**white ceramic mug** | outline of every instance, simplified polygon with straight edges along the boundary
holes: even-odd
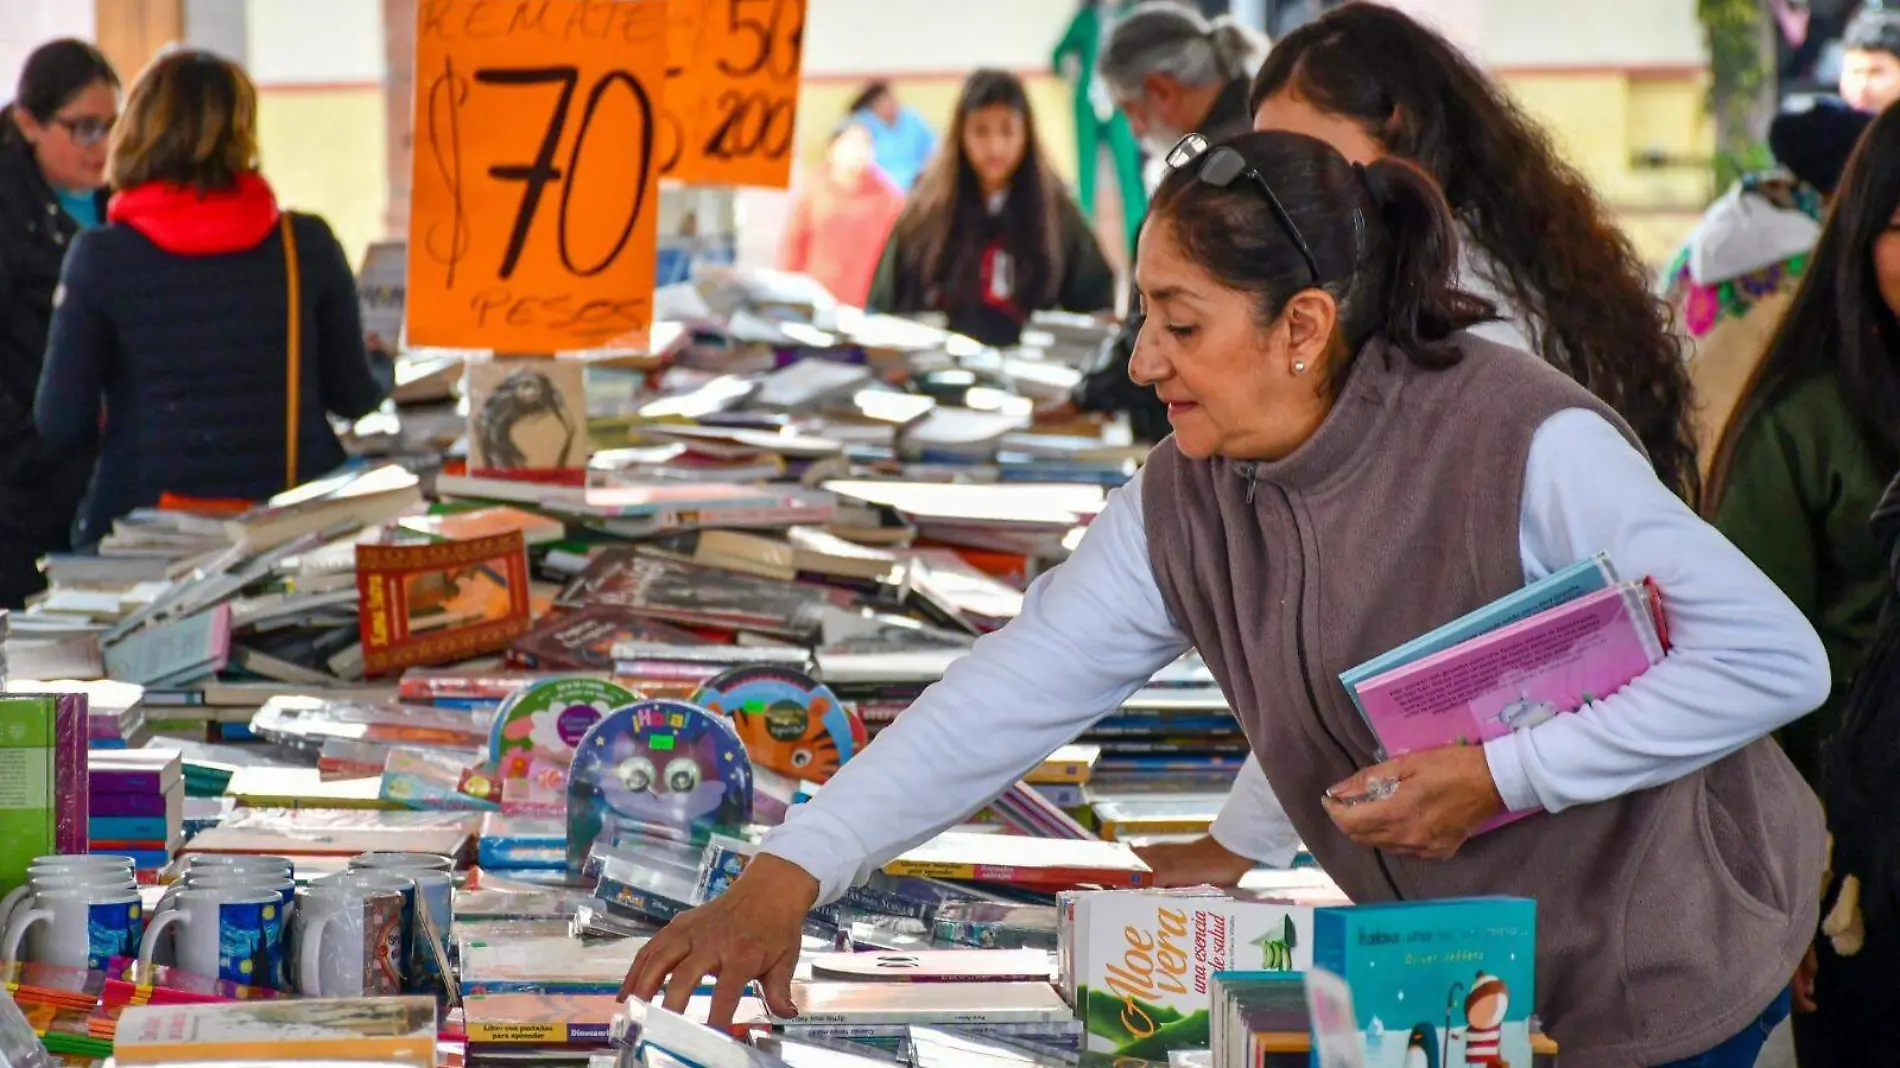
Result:
[[[212,870],[277,871],[289,876],[294,874],[294,863],[287,858],[277,856],[238,854],[187,854],[181,863],[182,873],[188,873]]]
[[[178,894],[171,909],[155,915],[140,944],[139,961],[142,970],[151,964],[161,934],[172,929],[177,965],[188,972],[251,986],[270,987],[281,981],[283,970],[283,900],[277,892],[239,887],[214,890],[186,889]]]
[[[102,969],[111,956],[129,956],[138,942],[142,924],[142,901],[134,888],[90,886],[65,889],[37,889],[7,925],[3,961],[23,959],[66,967]],[[23,940],[26,955],[20,956]]]
[[[384,851],[373,851],[357,855],[350,860],[349,865],[352,870],[432,870],[446,872],[454,872],[455,864],[451,858],[437,854],[414,852]]]
[[[402,992],[403,976],[399,956],[402,950],[403,898],[398,891],[343,885],[313,887],[300,893],[293,929],[296,934],[293,959],[298,991],[309,997],[393,996]]]
[[[34,891],[91,887],[123,889],[136,889],[136,880],[130,869],[121,870],[115,867],[97,865],[81,867],[49,867],[35,871],[30,868],[26,881],[0,898],[0,935],[4,934],[20,904]]]

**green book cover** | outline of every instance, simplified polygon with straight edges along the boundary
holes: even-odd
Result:
[[[28,865],[34,858],[56,852],[56,701],[50,697],[0,697],[0,894],[23,883]]]

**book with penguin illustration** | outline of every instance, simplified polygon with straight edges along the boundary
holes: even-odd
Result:
[[[1532,1063],[1530,1024],[1535,986],[1535,901],[1498,897],[1325,908],[1314,912],[1313,965],[1342,977],[1350,987],[1367,1068],[1528,1068]]]

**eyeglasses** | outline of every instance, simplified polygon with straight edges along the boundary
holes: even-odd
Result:
[[[116,122],[116,118],[101,118],[94,116],[84,116],[76,118],[66,118],[54,117],[53,122],[67,130],[74,143],[81,147],[91,147],[105,140],[110,134]]]
[[[1165,163],[1172,170],[1179,170],[1199,160],[1198,180],[1224,189],[1243,177],[1251,182],[1262,195],[1275,219],[1298,251],[1312,275],[1314,285],[1322,285],[1323,278],[1312,250],[1263,175],[1232,147],[1222,146],[1210,150],[1207,139],[1199,133],[1190,133],[1183,137],[1165,157]]]

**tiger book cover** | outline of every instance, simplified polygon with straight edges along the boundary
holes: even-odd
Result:
[[[1317,910],[1314,917],[1313,965],[1341,977],[1349,986],[1366,1068],[1409,1068],[1413,1065],[1485,1064],[1498,1068],[1532,1068],[1531,1019],[1535,978],[1536,903],[1530,899],[1495,897],[1394,903]]]
[[[1206,1049],[1210,1039],[1213,977],[1228,971],[1299,971],[1312,965],[1314,910],[1306,905],[1238,900],[1203,889],[1177,891],[1133,890],[1063,895],[1059,903],[1058,954],[1063,992],[1073,990],[1075,1010],[1086,1026],[1086,1050],[1166,1063],[1172,1050]]]
[[[497,536],[458,541],[413,545],[362,544],[356,547],[359,621],[366,677],[374,677],[410,667],[450,663],[501,650],[530,629],[532,616],[527,558],[522,534],[517,531]]]

